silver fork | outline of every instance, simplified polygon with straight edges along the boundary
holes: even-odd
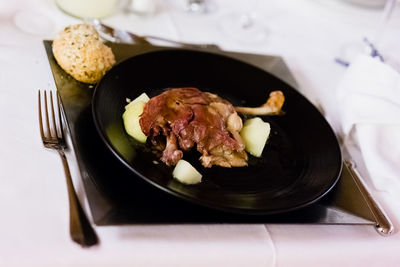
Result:
[[[84,212],[81,206],[73,186],[73,184],[69,168],[65,153],[66,146],[65,137],[63,133],[62,122],[58,94],[57,97],[58,119],[57,121],[54,109],[52,90],[50,93],[50,108],[48,104],[48,97],[46,91],[44,91],[44,96],[42,100],[40,89],[38,92],[38,100],[39,122],[41,138],[45,147],[56,150],[59,154],[62,160],[63,165],[66,178],[69,202],[70,224],[70,235],[72,240],[84,247],[92,246],[98,243],[98,239],[96,234]],[[43,123],[42,114],[42,101],[44,104],[45,123]],[[51,123],[50,120],[49,113],[51,113]]]

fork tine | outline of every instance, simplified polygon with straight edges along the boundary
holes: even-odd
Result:
[[[49,119],[48,106],[47,97],[47,93],[48,92],[44,91],[44,100],[45,108],[46,124],[46,129],[48,134],[51,139],[52,136],[52,132],[50,128]]]
[[[54,109],[53,96],[52,91],[50,91],[50,100],[51,110],[52,124],[53,122],[52,126],[53,126],[52,128],[54,132],[55,136],[55,138],[59,138],[57,126],[55,118],[55,113]]]
[[[42,116],[41,99],[41,93],[39,89],[38,91],[38,106],[39,120],[40,132],[42,140],[46,137],[44,135],[43,124]]]
[[[57,103],[58,115],[60,132],[60,136],[61,140],[64,140],[63,127],[63,125],[61,113],[61,103],[60,96],[58,92],[58,91],[56,92],[57,98]]]

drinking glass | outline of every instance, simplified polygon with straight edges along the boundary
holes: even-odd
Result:
[[[384,61],[383,55],[378,51],[377,46],[382,39],[382,35],[395,7],[397,0],[386,0],[383,9],[377,28],[372,35],[371,39],[364,37],[363,42],[355,42],[342,46],[340,52],[339,51],[340,57],[336,58],[336,62],[346,66],[358,55],[364,53],[378,58],[382,61]]]
[[[119,6],[119,0],[56,0],[56,4],[61,10],[70,15],[79,18],[102,18],[107,17],[115,13]]]
[[[227,13],[222,16],[220,20],[220,27],[223,33],[227,35],[231,38],[237,40],[241,42],[250,43],[254,43],[263,41],[267,38],[268,34],[268,29],[261,20],[261,15],[258,11],[260,6],[261,0],[248,0],[242,2],[244,3],[243,8],[239,11],[235,11]]]
[[[214,12],[216,9],[216,5],[215,1],[211,0],[170,0],[170,1],[175,7],[183,12],[194,14],[206,14]]]

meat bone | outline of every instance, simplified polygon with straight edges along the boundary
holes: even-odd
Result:
[[[280,91],[272,91],[269,96],[269,97],[266,102],[262,105],[258,107],[235,107],[235,110],[239,113],[246,115],[277,115],[282,113],[281,109],[284,103],[285,99],[284,94]]]

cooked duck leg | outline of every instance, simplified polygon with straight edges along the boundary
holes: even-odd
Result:
[[[210,167],[216,165],[227,167],[236,166],[247,166],[247,155],[245,151],[245,146],[239,134],[242,127],[242,120],[238,115],[231,103],[214,94],[200,91],[196,88],[172,88],[152,98],[145,104],[144,109],[139,121],[143,133],[156,145],[161,141],[164,146],[164,135],[166,140],[165,147],[158,145],[164,149],[161,160],[169,166],[174,166],[182,157],[183,151],[188,151],[193,147],[202,154],[201,160],[204,167]]]
[[[251,115],[276,115],[281,113],[281,109],[284,103],[285,99],[283,93],[280,91],[275,91],[271,92],[268,99],[265,104],[259,107],[235,107],[236,111],[242,114]]]

